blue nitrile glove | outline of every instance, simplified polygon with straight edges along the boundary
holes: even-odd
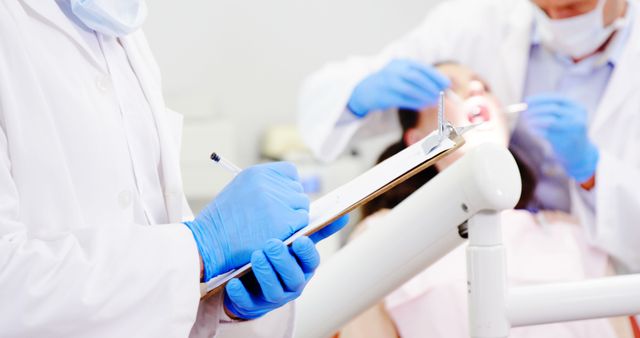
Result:
[[[415,61],[404,59],[398,59],[392,61],[379,71],[367,77],[356,86],[349,100],[347,107],[353,114],[359,117],[363,117],[372,111],[394,108],[402,108],[418,110],[437,103],[439,93],[450,86],[450,80],[432,67]]]
[[[577,103],[557,95],[546,94],[529,97],[526,101],[528,105],[528,110],[522,113],[520,118],[527,128],[546,140],[550,143],[559,161],[569,176],[579,183],[583,183],[594,175],[599,157],[598,149],[589,139],[587,132],[587,111]]]
[[[321,229],[315,233],[309,236],[311,240],[315,243],[317,243],[332,235],[342,229],[349,221],[349,215],[347,214],[336,220],[332,223]]]
[[[202,258],[204,268],[203,277],[204,281],[243,265],[249,262],[252,252],[263,247],[266,241],[272,239],[284,240],[300,229],[308,224],[309,199],[303,192],[296,168],[290,163],[280,162],[253,166],[244,170],[235,177],[209,205],[205,207],[193,221],[185,223],[192,231]]]
[[[240,279],[233,279],[226,285],[224,303],[226,310],[236,317],[246,319],[254,319],[282,306],[298,297],[320,263],[320,257],[312,240],[307,237],[301,237],[293,242],[290,248],[286,247],[283,242],[275,239],[269,240],[263,249],[254,252],[251,257],[251,261],[253,272],[244,276]]]
[[[318,266],[320,261],[319,256],[314,244],[342,229],[349,222],[347,214],[309,237],[298,238],[287,250],[282,242],[274,239],[269,241],[263,250],[254,251],[251,260],[253,272],[239,279],[233,279],[227,284],[224,304],[227,310],[237,317],[247,319],[256,318],[289,302],[298,297]]]

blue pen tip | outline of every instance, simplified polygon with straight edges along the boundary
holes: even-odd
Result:
[[[220,158],[218,154],[214,152],[214,153],[211,154],[210,158],[214,161],[219,162],[220,160]]]

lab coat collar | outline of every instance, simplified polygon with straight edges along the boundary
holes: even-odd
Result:
[[[628,1],[627,12],[625,18],[626,23],[616,34],[607,49],[606,54],[608,58],[609,63],[615,66],[619,62],[624,50],[625,46],[628,45],[628,41],[636,19],[638,7],[635,1]]]
[[[161,160],[165,205],[169,222],[181,222],[185,216],[183,186],[181,178],[179,152],[170,131],[170,127],[167,120],[167,109],[163,98],[159,72],[149,60],[153,60],[152,56],[148,47],[143,33],[141,31],[119,39],[139,80],[144,93],[151,107],[154,117],[160,142]]]
[[[634,22],[630,22],[628,26],[628,35],[620,46],[620,52],[619,61],[614,69],[604,94],[601,100],[598,108],[598,112],[594,117],[591,127],[591,133],[595,132],[601,128],[606,128],[608,119],[618,111],[624,103],[640,86],[640,78],[636,75],[640,73],[640,64],[636,61],[640,59],[640,25]],[[640,13],[640,6],[632,6],[628,7],[633,11],[632,16],[637,17]],[[610,134],[615,131],[609,131]]]
[[[506,82],[504,97],[506,104],[517,103],[522,97],[526,72],[529,56],[530,40],[533,18],[533,12],[531,5],[528,1],[517,2],[517,4],[507,23],[504,41],[501,47],[502,64],[504,68],[504,74]]]
[[[103,71],[106,71],[104,63],[100,62],[97,57],[80,34],[74,22],[67,17],[61,8],[59,2],[66,1],[68,0],[21,0],[25,5],[56,28],[62,31],[78,45],[88,59],[97,67]]]

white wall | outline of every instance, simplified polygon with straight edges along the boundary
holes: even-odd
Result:
[[[431,7],[441,0],[229,0],[189,1],[149,0],[150,16],[144,28],[163,72],[166,97],[169,106],[186,115],[188,120],[194,121],[226,118],[235,126],[237,147],[235,156],[240,165],[249,165],[257,160],[259,138],[265,127],[276,124],[295,122],[295,108],[298,87],[303,77],[330,60],[341,60],[349,54],[373,53],[417,24]]]

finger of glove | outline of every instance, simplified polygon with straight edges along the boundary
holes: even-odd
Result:
[[[415,99],[416,98],[407,97],[399,93],[396,104],[390,105],[390,107],[402,109],[406,109],[415,111],[419,111],[424,108],[433,105],[431,104],[425,103],[425,100]]]
[[[304,189],[301,183],[298,181],[290,179],[287,177],[272,177],[270,180],[271,182],[286,194],[290,194],[293,193],[297,194],[304,193]]]
[[[293,190],[280,188],[273,192],[275,199],[279,200],[282,204],[287,206],[293,210],[303,210],[308,211],[310,207],[310,200],[307,194],[291,191]]]
[[[375,107],[375,109],[385,109],[403,107],[417,109],[423,106],[426,99],[419,88],[413,84],[409,84],[400,76],[394,73],[394,76],[389,76],[381,80],[379,88],[375,92],[371,91],[370,93],[374,98],[375,103],[371,103],[370,106]]]
[[[274,197],[281,201],[284,204],[295,210],[299,209],[308,211],[310,207],[310,200],[308,195],[304,193],[304,188],[300,182],[281,178],[273,182],[273,188],[271,191]]]
[[[421,62],[410,59],[396,59],[391,62],[387,68],[390,69],[390,72],[398,74],[417,71],[421,73],[425,76],[432,79],[435,84],[443,89],[447,88],[450,84],[450,80],[436,69],[436,68],[430,65],[425,64]]]
[[[311,240],[315,243],[317,243],[326,238],[341,230],[349,221],[349,215],[347,214],[311,235],[309,236]]]
[[[420,63],[413,63],[410,68],[420,73],[424,78],[429,80],[428,82],[435,87],[436,92],[442,91],[450,87],[451,84],[450,79],[440,72],[434,67]]]
[[[262,249],[253,253],[251,257],[252,270],[260,287],[260,289],[265,300],[270,303],[279,303],[283,298],[285,296],[283,287],[274,269]]]
[[[416,99],[408,96],[404,93],[394,88],[388,88],[387,91],[377,97],[376,109],[377,109],[404,108],[418,110],[424,105],[423,100]]]
[[[303,271],[296,259],[289,251],[282,241],[274,240],[268,241],[263,251],[270,263],[284,285],[285,292],[290,291],[296,292],[303,289],[306,281]]]
[[[439,93],[444,90],[441,86],[432,79],[421,72],[415,70],[408,73],[403,77],[404,82],[410,84],[420,91],[425,95],[429,97],[431,101],[436,102],[438,97]]]
[[[306,237],[301,237],[292,242],[291,249],[295,255],[299,262],[301,268],[308,280],[318,267],[320,263],[320,256],[313,242],[310,238]]]
[[[547,110],[554,111],[561,111],[565,109],[565,107],[562,103],[553,101],[543,101],[545,102],[528,103],[527,109],[526,112],[542,110],[547,111]]]
[[[528,121],[537,117],[541,116],[552,117],[558,119],[562,119],[567,117],[563,113],[563,108],[559,105],[552,103],[545,104],[534,106],[530,106],[526,111],[522,113],[522,118],[524,121]]]
[[[564,118],[582,120],[586,120],[587,112],[581,105],[574,101],[555,94],[549,94],[545,95],[541,95],[528,98],[527,102],[530,108],[529,110],[533,110],[544,109],[541,107],[553,107],[554,112]]]
[[[437,102],[437,98],[411,83],[406,81],[400,81],[393,87],[394,95],[399,98],[399,104],[395,106],[399,107],[417,110],[429,106],[433,105]]]
[[[550,124],[548,128],[547,128],[549,132],[560,133],[571,133],[571,135],[567,134],[566,136],[571,136],[579,134],[586,134],[586,121],[582,121],[578,119],[568,117],[566,118],[558,118],[555,122]]]
[[[276,199],[281,201],[285,204],[290,206],[295,209],[309,209],[309,197],[305,194],[301,183],[286,177],[281,176],[277,174],[265,176],[262,181],[258,182],[263,190],[272,196]]]
[[[561,105],[560,113],[563,123],[570,124],[587,124],[587,112],[584,108],[577,104],[573,103],[570,103],[566,105]]]
[[[395,59],[390,62],[383,68],[383,72],[390,74],[400,74],[415,66],[419,64],[418,62],[413,60],[404,58],[405,59]]]
[[[288,162],[275,162],[271,163],[268,163],[255,166],[260,168],[268,170],[276,174],[281,176],[295,181],[299,181],[299,174],[297,168],[292,163]]]
[[[242,283],[239,279],[234,278],[228,282],[225,288],[226,293],[225,298],[225,302],[228,310],[232,312],[235,315],[241,318],[250,319],[260,316],[260,313],[254,313],[257,307],[256,301],[245,286]]]
[[[305,227],[309,224],[309,214],[307,210],[299,209],[295,210],[291,209],[280,214],[280,216],[273,220],[282,226],[286,226],[288,230],[287,233],[283,233],[277,236],[276,235],[277,239],[284,240]]]
[[[553,116],[534,116],[528,120],[526,125],[528,129],[540,135],[545,136],[552,126],[554,126],[557,122],[557,118]]]
[[[536,109],[523,115],[523,120],[527,126],[543,121],[547,130],[560,132],[565,131],[578,130],[586,125],[586,117],[584,118],[577,116],[572,112],[554,105],[549,105],[536,108]]]
[[[530,96],[525,99],[525,102],[529,105],[552,104],[565,105],[573,101],[571,101],[564,96],[558,94],[552,93],[544,93]]]

